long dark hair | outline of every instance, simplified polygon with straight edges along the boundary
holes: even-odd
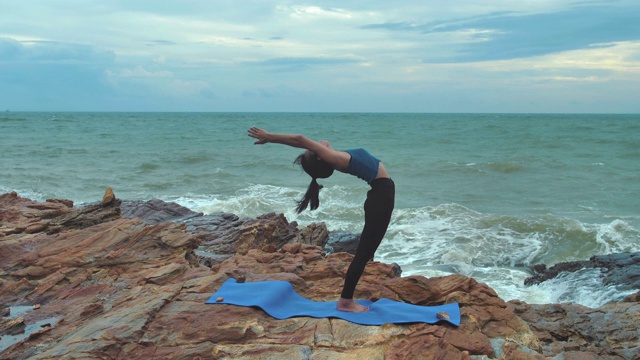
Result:
[[[319,191],[324,187],[315,180],[318,178],[328,178],[333,174],[334,168],[327,163],[317,158],[317,156],[313,153],[306,157],[304,153],[295,158],[294,163],[300,165],[307,174],[312,177],[312,179],[304,196],[297,202],[296,211],[298,214],[305,210],[310,204],[310,210],[314,210],[318,208],[319,204]]]

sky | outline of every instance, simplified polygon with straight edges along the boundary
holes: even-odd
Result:
[[[640,0],[577,1],[561,0],[472,0],[348,1],[180,0],[38,0],[30,1],[0,0],[0,111],[192,111],[231,112],[423,112],[470,113],[640,113]]]

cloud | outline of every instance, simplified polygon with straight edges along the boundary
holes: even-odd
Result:
[[[121,70],[116,76],[127,78],[162,78],[171,77],[174,75],[168,71],[155,71],[157,72],[147,70],[141,66],[138,66],[132,69],[126,68]]]
[[[77,0],[53,0],[45,2],[0,1],[5,20],[0,25],[0,108],[24,104],[23,109],[120,110],[341,111],[472,111],[545,110],[548,100],[558,104],[552,111],[579,109],[570,104],[591,91],[603,99],[592,104],[612,104],[608,110],[625,103],[625,109],[639,109],[637,100],[626,100],[640,90],[640,27],[636,25],[640,10],[637,0],[604,0],[600,1],[550,0],[527,1],[497,0],[481,3],[476,1],[340,2],[334,0],[299,3],[250,0],[241,3],[185,1],[121,0],[94,3]]]
[[[22,51],[22,45],[17,41],[13,39],[5,38],[0,38],[0,62],[12,60],[16,58]]]
[[[115,59],[113,52],[98,50],[91,46],[80,44],[69,43],[50,41],[32,40],[28,41],[19,41],[9,38],[0,38],[0,62],[19,61],[23,63],[58,63],[93,64],[97,62],[110,63]]]
[[[343,9],[332,8],[328,9],[317,6],[294,6],[287,9],[291,12],[291,16],[295,18],[310,19],[349,19],[353,17],[349,12]]]
[[[273,68],[277,69],[279,71],[298,71],[314,67],[328,67],[346,65],[357,63],[358,61],[353,59],[341,58],[304,57],[288,57],[284,58],[273,58],[260,61],[246,62],[245,65],[261,66]]]
[[[173,41],[165,40],[151,40],[147,41],[147,46],[168,46],[177,45],[177,43]]]
[[[473,62],[523,58],[585,48],[598,44],[626,41],[640,40],[640,28],[637,24],[637,20],[640,16],[640,5],[619,7],[615,2],[610,4],[575,6],[559,11],[529,14],[509,11],[443,21],[420,22],[394,22],[363,25],[362,29],[398,32],[415,32],[434,42],[445,36],[448,42],[439,42],[441,52],[436,55],[424,55],[424,62]]]
[[[97,98],[114,94],[104,74],[105,69],[113,64],[115,57],[112,52],[100,50],[90,46],[80,44],[46,41],[20,41],[4,38],[0,40],[0,91],[3,95],[2,101],[6,103],[6,107],[13,108],[16,104],[31,103],[37,103],[43,106],[58,106],[79,102],[87,103],[87,98]]]

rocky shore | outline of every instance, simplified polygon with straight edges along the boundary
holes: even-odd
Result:
[[[351,257],[344,243],[358,241],[339,234],[333,239],[322,222],[299,229],[295,222],[289,223],[282,214],[266,214],[254,219],[242,219],[232,214],[205,215],[162,201],[121,201],[108,189],[102,201],[83,208],[74,207],[72,201],[53,199],[38,203],[11,193],[0,196],[0,359],[355,359],[640,359],[640,292],[596,309],[569,303],[534,305],[518,301],[505,302],[487,285],[461,275],[433,278],[402,276],[399,266],[372,261],[367,267],[356,292],[356,297],[372,299],[385,298],[421,305],[434,305],[457,301],[461,306],[462,326],[424,324],[363,326],[336,319],[295,318],[277,321],[256,308],[203,304],[227,278],[249,281],[288,280],[300,294],[315,301],[336,301]],[[626,253],[618,263],[611,259],[593,258],[590,263],[613,273],[619,268],[626,269],[627,277],[610,276],[608,281],[624,282],[637,290],[639,256]],[[544,281],[544,273],[551,277],[557,269],[536,267],[532,281]]]

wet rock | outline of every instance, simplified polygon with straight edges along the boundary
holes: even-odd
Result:
[[[123,201],[120,207],[122,211],[122,217],[126,219],[136,218],[140,219],[147,224],[160,224],[172,221],[184,220],[189,218],[202,216],[202,213],[195,212],[174,202],[166,202],[157,199],[153,199],[148,201]]]
[[[602,280],[604,285],[613,285],[619,290],[627,290],[640,289],[640,252],[626,253],[604,255],[597,255],[592,257],[587,261],[562,262],[554,265],[549,268],[542,264],[533,266],[531,269],[533,275],[525,280],[525,285],[529,285],[538,284],[542,282],[556,277],[563,272],[573,272],[584,269],[600,269],[603,277]]]
[[[547,268],[545,264],[538,264],[531,267],[530,270],[533,274],[532,276],[525,279],[524,282],[525,285],[531,285],[538,284],[544,281],[554,278],[563,272],[573,272],[589,267],[589,261],[574,261],[572,262],[563,262],[556,264],[549,268]]]
[[[347,232],[331,232],[327,246],[329,253],[346,252],[351,254],[355,254],[357,248],[360,240],[360,234],[355,234]]]
[[[203,238],[205,241],[210,234],[212,239],[215,232],[224,232],[235,226],[239,225],[239,217],[234,214],[221,212],[197,217],[191,217],[182,221],[186,226],[187,231],[194,233],[198,233],[203,234]]]
[[[592,256],[590,260],[594,267],[598,267],[603,269],[604,277],[603,281],[605,285],[614,285],[620,290],[627,290],[640,289],[640,252],[626,253]]]
[[[640,302],[640,291],[637,292],[628,296],[623,299],[623,302]]]

